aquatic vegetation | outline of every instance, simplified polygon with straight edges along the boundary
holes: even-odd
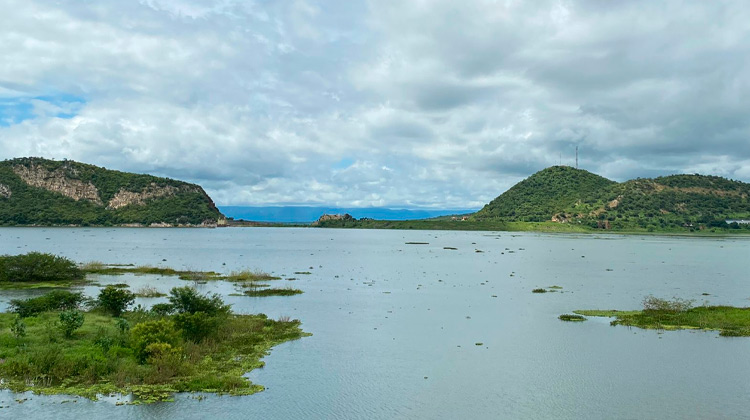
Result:
[[[166,294],[158,291],[155,287],[151,286],[143,286],[133,294],[137,297],[148,298],[152,298],[168,296]]]
[[[546,289],[542,288],[536,288],[532,290],[532,293],[547,293],[548,291]]]
[[[0,289],[22,288],[57,287],[67,287],[82,281],[85,273],[72,261],[67,258],[47,253],[30,252],[22,255],[0,255]]]
[[[96,399],[97,394],[121,393],[134,395],[137,403],[168,401],[175,392],[209,392],[245,395],[260,391],[264,388],[252,383],[242,375],[264,365],[260,359],[276,344],[305,336],[298,320],[270,320],[264,315],[233,315],[219,298],[175,287],[171,294],[174,316],[153,311],[138,311],[122,312],[122,318],[114,318],[96,310],[86,312],[53,310],[40,313],[23,319],[12,313],[0,313],[0,387],[18,392],[32,391],[44,394],[71,394]],[[70,329],[57,327],[63,318],[70,319]],[[24,325],[25,334],[18,334],[18,322]]]
[[[298,271],[293,273],[296,275],[308,275],[312,274],[311,272],[307,271]]]
[[[587,319],[583,316],[578,314],[563,314],[558,317],[558,318],[563,321],[578,322],[584,321]]]
[[[245,295],[254,297],[277,296],[289,296],[303,293],[304,292],[298,289],[288,288],[258,288],[256,289],[251,289],[244,292]]]
[[[721,336],[750,336],[750,308],[744,308],[725,306],[708,306],[692,307],[692,301],[676,298],[670,300],[660,299],[649,296],[644,299],[644,309],[640,311],[592,310],[577,310],[573,313],[586,316],[615,317],[611,325],[622,325],[647,329],[673,330],[684,329],[718,330]]]
[[[76,309],[81,305],[84,300],[83,294],[64,291],[53,291],[42,296],[28,299],[15,299],[11,300],[9,305],[10,311],[16,313],[22,318],[33,316],[46,311],[60,311]]]

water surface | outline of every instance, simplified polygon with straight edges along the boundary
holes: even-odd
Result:
[[[349,419],[358,418],[733,418],[750,417],[746,397],[750,391],[750,338],[719,338],[716,332],[679,331],[666,333],[608,326],[608,320],[594,319],[584,323],[562,323],[556,316],[577,309],[638,309],[644,296],[679,297],[714,304],[748,306],[750,294],[747,272],[750,240],[742,238],[686,238],[603,235],[553,235],[509,233],[248,228],[210,229],[1,228],[0,254],[40,251],[64,255],[78,261],[163,265],[181,269],[221,271],[254,268],[298,279],[283,283],[306,291],[302,296],[261,298],[226,296],[236,312],[298,317],[313,336],[280,345],[265,359],[267,367],[250,373],[250,378],[268,389],[251,397],[209,397],[201,401],[181,394],[176,402],[143,406],[122,406],[76,398],[77,402],[60,404],[70,396],[43,397],[0,392],[0,416],[40,418],[242,418],[274,419],[307,418]],[[173,278],[122,276],[98,281],[132,283],[133,290],[148,282],[163,290],[186,283]],[[196,286],[203,292],[233,293],[233,285],[221,282]],[[561,293],[531,294],[532,288],[562,285]],[[0,292],[0,307],[25,292]],[[83,291],[94,295],[97,289],[90,285]],[[428,245],[409,245],[405,242],[424,242]]]

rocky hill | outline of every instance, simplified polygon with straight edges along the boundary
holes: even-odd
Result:
[[[0,225],[205,225],[214,225],[224,218],[211,199],[200,186],[166,178],[121,172],[72,161],[55,161],[39,158],[19,158],[0,162]]]
[[[543,170],[522,181],[495,199],[474,215],[475,220],[521,221],[530,222],[552,221],[562,223],[577,223],[596,228],[660,230],[674,228],[739,227],[727,224],[725,220],[738,219],[750,219],[750,184],[714,176],[697,175],[676,175],[651,179],[638,179],[618,183],[586,171],[563,166],[555,166]]]

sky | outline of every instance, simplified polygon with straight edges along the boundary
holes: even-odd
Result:
[[[160,175],[198,183],[221,205],[324,205],[346,207],[440,208],[478,208],[532,173],[558,163],[574,165],[576,145],[579,149],[579,167],[618,181],[678,173],[714,174],[750,183],[750,8],[745,1],[571,1],[417,0],[403,1],[203,0],[79,1],[3,0],[0,32],[0,159],[28,156],[75,160],[119,170]]]

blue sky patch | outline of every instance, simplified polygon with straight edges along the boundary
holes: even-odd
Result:
[[[51,117],[69,119],[77,115],[80,110],[86,102],[85,98],[78,96],[64,93],[62,94],[56,94],[42,95],[34,97],[20,97],[0,98],[0,126],[10,126],[21,122],[39,117]]]
[[[333,165],[333,169],[339,170],[348,168],[349,167],[356,162],[353,159],[349,158],[346,158],[342,159]]]

